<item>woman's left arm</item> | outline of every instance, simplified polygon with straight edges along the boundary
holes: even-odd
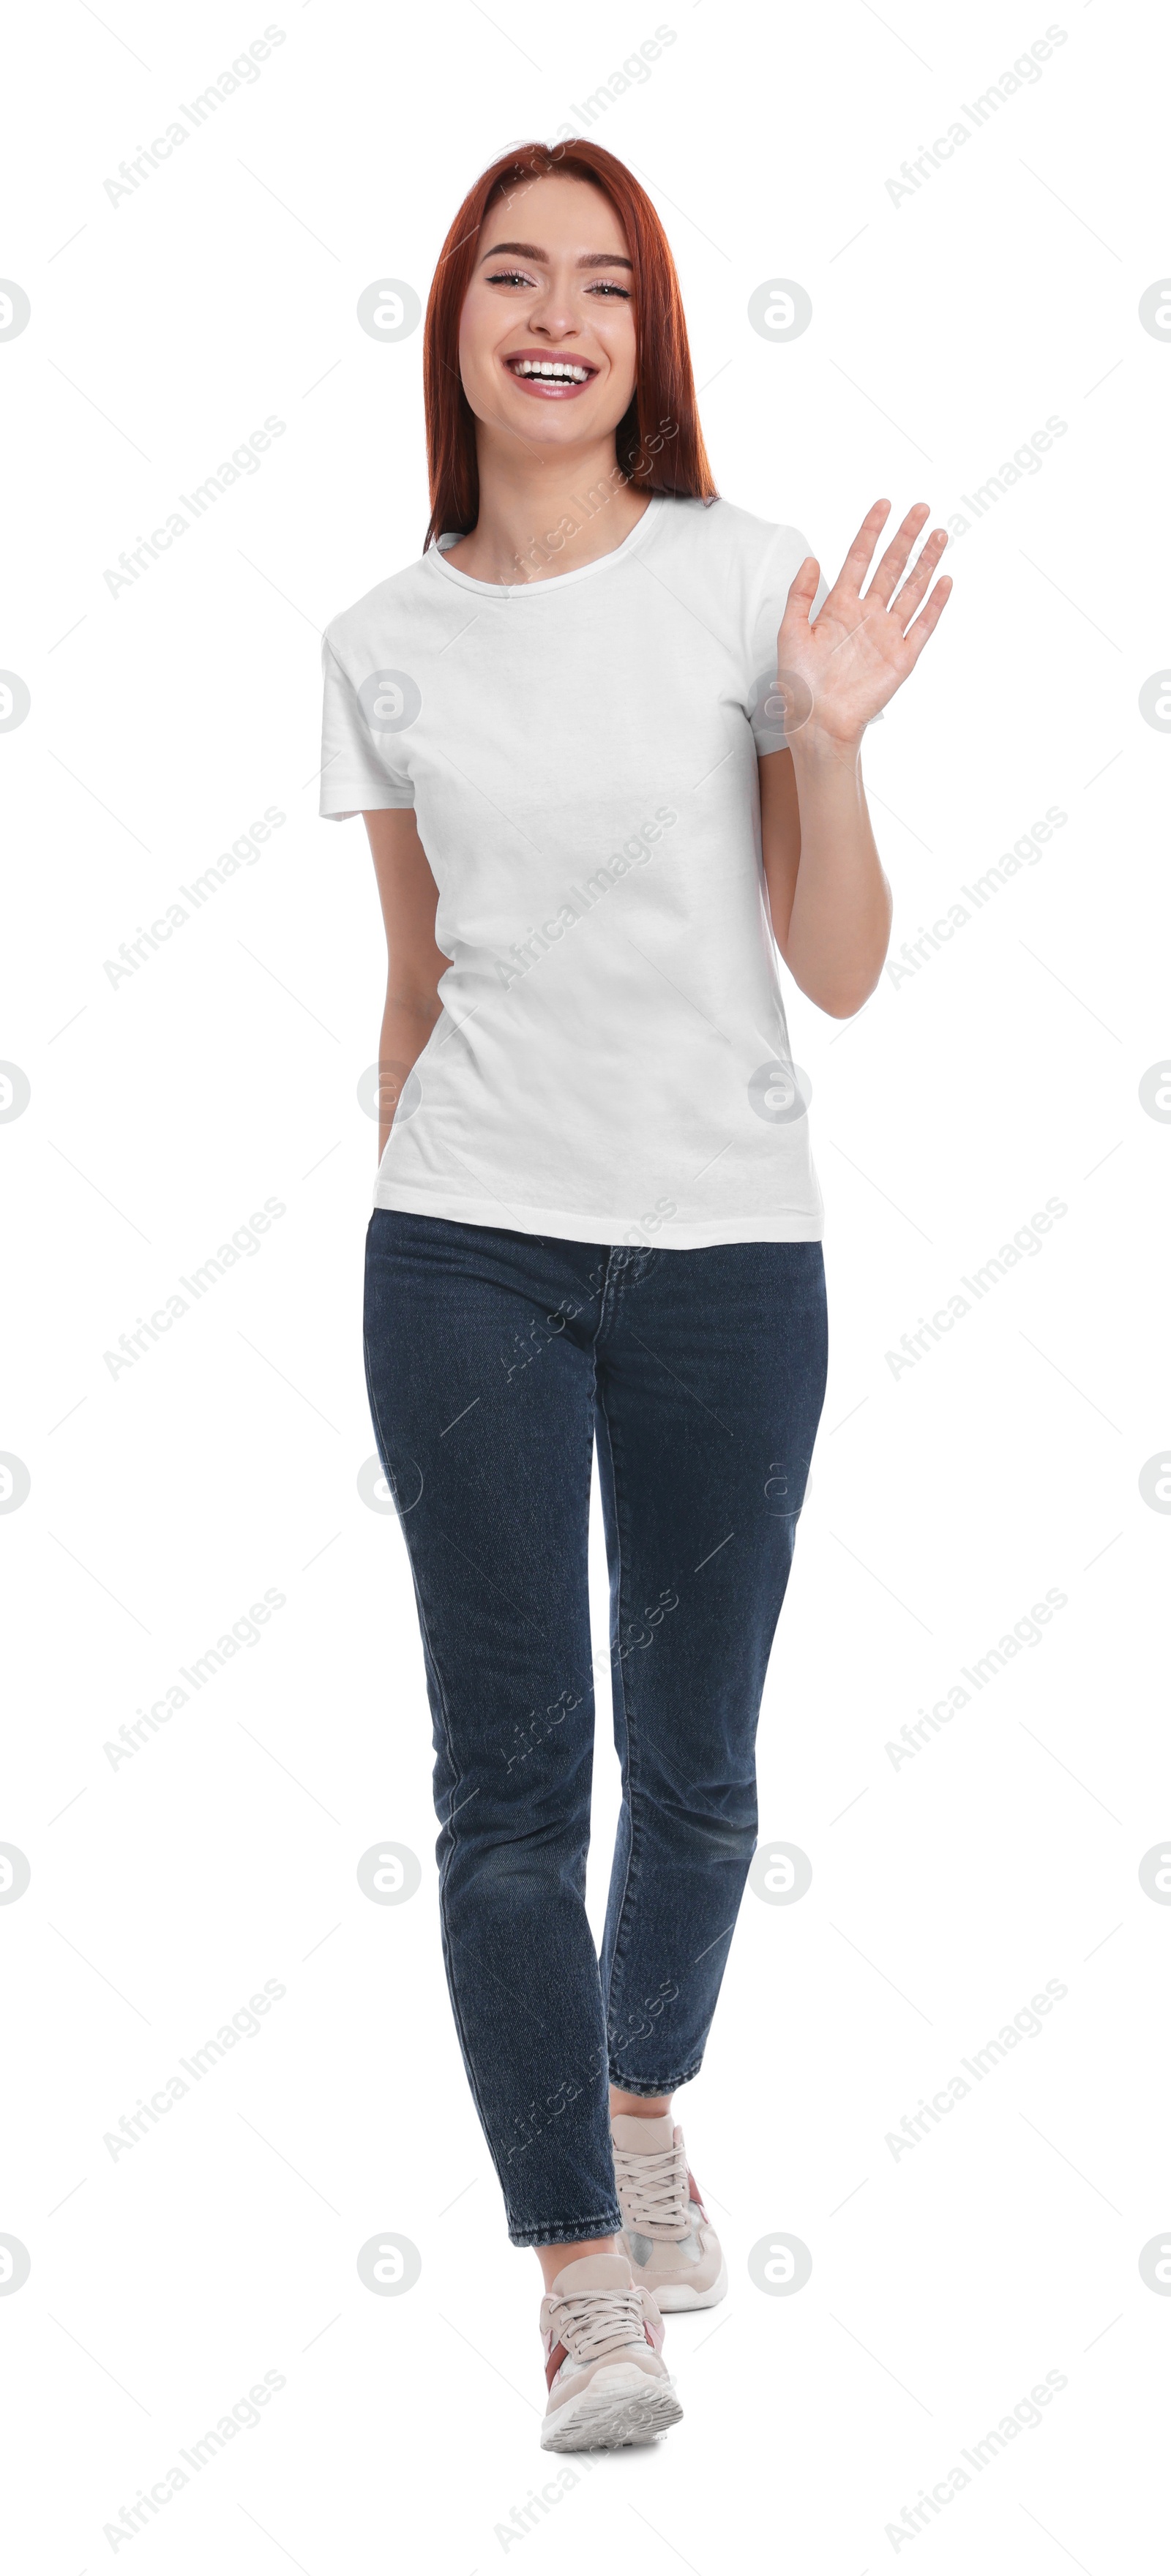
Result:
[[[816,560],[807,557],[791,586],[778,638],[777,695],[783,700],[789,748],[759,760],[763,864],[777,946],[801,990],[829,1015],[846,1019],[859,1011],[877,984],[889,940],[893,904],[872,832],[859,765],[863,732],[911,672],[953,587],[948,576],[938,582],[916,617],[947,540],[945,530],[934,530],[907,580],[901,577],[930,508],[915,504],[883,556],[865,593],[861,587],[890,504],[879,501],[868,514],[813,625],[808,620],[820,573]]]

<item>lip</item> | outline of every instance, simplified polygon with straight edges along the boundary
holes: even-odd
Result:
[[[524,347],[507,353],[501,362],[513,383],[525,394],[546,402],[566,402],[585,394],[599,373],[598,367],[578,353],[537,347]],[[527,360],[537,363],[556,363],[584,367],[589,370],[583,383],[555,383],[549,380],[523,376],[514,372],[518,360]]]

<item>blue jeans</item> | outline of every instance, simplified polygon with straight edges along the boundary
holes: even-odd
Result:
[[[590,2239],[620,2227],[609,2132],[608,2082],[640,2095],[668,2093],[698,2072],[756,1839],[754,1732],[826,1383],[826,1309],[821,1243],[744,1243],[689,1250],[594,1245],[376,1208],[366,1236],[366,1373],[378,1449],[410,1556],[433,1720],[441,1923],[449,1993],[471,2088],[504,2194],[511,2239],[520,2246]],[[622,1800],[600,1963],[584,1909],[595,1715],[586,1568],[591,1464],[596,1439],[610,1577],[610,1654]]]

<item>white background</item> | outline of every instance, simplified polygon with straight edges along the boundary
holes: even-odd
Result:
[[[1152,19],[1075,0],[1044,70],[897,205],[885,185],[1045,31],[1044,10],[677,8],[651,76],[604,106],[595,94],[654,25],[621,8],[293,6],[263,70],[117,205],[102,184],[263,31],[265,11],[60,4],[9,28],[4,270],[32,299],[29,327],[1,346],[9,554],[0,659],[32,692],[27,720],[0,737],[9,824],[3,1057],[28,1075],[30,1105],[2,1128],[10,1295],[1,1446],[28,1466],[29,1498],[0,1523],[20,1676],[9,1697],[1,1836],[29,1858],[28,1892],[0,1910],[9,2076],[0,2229],[29,2250],[29,2280],[0,2302],[12,2566],[66,2576],[124,2559],[162,2571],[431,2569],[784,2566],[855,2576],[917,2551],[939,2570],[1131,2571],[1157,2563],[1171,2306],[1139,2276],[1139,2251],[1171,2225],[1164,2073],[1170,1912],[1142,1892],[1138,1865],[1171,1824],[1156,1632],[1171,1525],[1138,1488],[1171,1428],[1164,1372],[1168,1125],[1140,1106],[1140,1077],[1168,1054],[1164,733],[1138,707],[1169,653],[1164,511],[1168,350],[1137,312],[1171,258],[1159,196],[1168,66]],[[356,1090],[376,1051],[384,962],[363,830],[316,821],[320,628],[419,549],[427,516],[418,333],[387,347],[357,327],[358,294],[387,275],[426,292],[441,237],[476,170],[507,144],[576,124],[593,95],[592,132],[650,184],[678,258],[716,481],[738,505],[805,529],[829,577],[877,494],[953,525],[954,598],[915,678],[867,739],[866,782],[895,901],[894,954],[1055,804],[1069,820],[940,952],[842,1027],[786,988],[827,1210],[831,1382],[761,1726],[761,1830],[809,1853],[813,1886],[792,1908],[746,1899],[704,2072],[680,2107],[732,2264],[727,2307],[670,2325],[686,2421],[655,2450],[594,2459],[543,2516],[509,2518],[543,2482],[536,2262],[511,2249],[450,2023],[436,1924],[428,1717],[404,1546],[355,1481],[373,1449],[359,1350],[360,1275],[377,1139]],[[262,2026],[125,2153],[102,2141],[268,1978],[286,1987]],[[170,551],[113,596],[102,575],[271,414],[285,433]],[[117,1768],[103,1749],[269,1587],[286,1597],[261,1636]],[[286,1211],[249,1255],[116,1378],[102,1357],[270,1196]],[[887,2136],[1051,1979],[1068,1993],[941,2125],[896,2158]],[[940,1342],[896,1378],[886,1356],[1052,1196],[1068,1213]],[[104,965],[271,805],[287,820],[168,943],[113,986]],[[897,1769],[885,1747],[1052,1588],[1066,1606],[949,1724]],[[285,2387],[133,2540],[102,2531],[269,2369]],[[1068,2384],[915,2538],[886,2531],[1049,2371]],[[381,1836],[419,1854],[423,1887],[402,1907],[369,1902],[355,1868]],[[748,296],[772,276],[806,286],[813,323],[783,346],[749,327]],[[747,2252],[781,2229],[810,2247],[812,2279],[786,2299],[753,2287]],[[420,2249],[418,2286],[379,2298],[358,2279],[357,2249],[389,2229]],[[970,512],[970,495],[1052,414],[1067,425],[1038,470]],[[594,1878],[601,1905],[616,1786],[601,1720]]]

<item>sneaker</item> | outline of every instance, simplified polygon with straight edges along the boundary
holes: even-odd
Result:
[[[728,2275],[720,2244],[688,2166],[682,2131],[666,2113],[659,2118],[616,2114],[611,2122],[615,2172],[623,2223],[622,2240],[629,2254],[635,2285],[650,2295],[662,2313],[711,2307],[726,2295]]]
[[[623,2256],[588,2256],[568,2262],[541,2303],[540,2322],[545,2348],[548,2403],[541,2434],[541,2448],[562,2451],[648,2442],[681,2417],[682,2409],[661,2355],[664,2329],[655,2300],[632,2284],[629,2265]]]

